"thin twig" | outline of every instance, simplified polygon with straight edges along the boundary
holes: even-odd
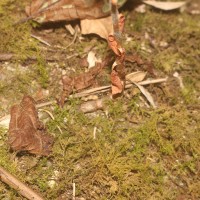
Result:
[[[42,43],[48,46],[52,46],[50,44],[38,36],[31,34],[31,38],[32,36],[35,40],[36,39]]]
[[[40,194],[39,194],[35,192],[30,188],[19,180],[4,169],[5,168],[0,167],[0,180],[16,190],[19,193],[23,196],[30,200],[43,200],[43,199]]]
[[[77,199],[76,198],[76,186],[74,182],[73,183],[73,200]]]
[[[78,28],[76,26],[75,31],[74,37],[71,43],[65,47],[66,49],[72,45],[72,43],[73,45],[76,40],[78,33]]]
[[[121,34],[120,30],[119,29],[119,22],[118,18],[119,12],[118,13],[117,2],[119,1],[115,0],[110,0],[111,4],[111,13],[113,25],[114,35],[117,41],[120,42]]]
[[[90,89],[83,91],[82,92],[70,95],[67,99],[66,97],[66,101],[70,98],[79,98],[91,95],[92,94],[98,94],[107,92],[111,89],[111,85],[107,85],[109,86],[104,86]],[[167,80],[167,78],[163,78],[159,79],[155,79],[143,81],[136,83],[143,86],[146,85],[159,83],[166,82]],[[36,105],[36,108],[40,108],[52,105],[53,104],[58,103],[55,101],[51,101],[42,103]],[[6,116],[0,118],[0,125],[6,126],[6,125],[10,118],[10,115],[6,115]],[[134,86],[134,84],[126,82],[126,84],[125,89],[126,89],[130,88]]]
[[[67,50],[73,43],[74,45],[75,40],[76,41],[78,33],[78,29],[76,26],[75,31],[75,32],[72,42],[67,45],[66,47],[59,46],[55,46],[53,47],[63,50]]]

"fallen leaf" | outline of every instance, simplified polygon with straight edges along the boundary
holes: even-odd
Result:
[[[132,63],[138,63],[136,64],[140,65],[144,64],[144,61],[140,58],[141,57],[136,54],[128,54],[127,56],[126,54],[125,60]]]
[[[65,98],[69,96],[72,92],[78,91],[82,89],[86,88],[92,85],[93,84],[96,77],[100,72],[102,68],[102,66],[100,63],[96,63],[96,66],[91,68],[90,69],[88,72],[86,72],[74,77],[72,77],[65,75],[62,78],[63,87],[63,91],[61,97],[60,102],[59,102],[62,107],[64,104]]]
[[[139,88],[142,93],[146,98],[150,104],[150,106],[151,104],[153,108],[156,108],[156,106],[154,102],[154,100],[151,94],[141,85],[134,82],[135,85]]]
[[[88,54],[87,59],[88,65],[89,63],[88,67],[89,69],[95,66],[97,62],[101,62],[101,60],[96,58],[95,53],[92,51],[91,50]]]
[[[176,9],[180,8],[186,4],[186,1],[174,2],[169,2],[155,1],[151,1],[147,0],[149,1],[143,1],[143,3],[147,4],[159,9],[167,11]]]
[[[107,16],[110,14],[110,6],[109,1],[89,0],[57,0],[46,0],[44,1],[40,0],[33,0],[30,5],[25,8],[26,12],[29,17],[30,18],[35,20],[41,23],[48,22],[52,22],[64,20],[70,21],[68,20],[83,19],[95,19]],[[117,5],[122,6],[125,2],[126,0],[119,0]]]
[[[112,66],[111,79],[112,86],[111,87],[112,93],[112,97],[117,97],[122,94],[125,84],[125,49],[121,46],[121,42],[119,41],[120,37],[121,34],[124,28],[124,24],[125,20],[124,16],[121,14],[116,14],[115,12],[111,14],[114,16],[118,16],[118,20],[117,21],[115,17],[111,18],[113,19],[114,35],[110,34],[109,33],[108,39],[108,43],[110,47],[113,51],[114,52],[116,57],[115,61]],[[117,2],[113,2],[115,3],[112,3],[112,12],[116,9],[116,5],[114,4]]]
[[[120,47],[120,46],[114,36],[115,35],[110,34],[108,37],[108,43],[110,47],[116,55],[120,57],[121,56]]]
[[[125,16],[123,14],[119,14],[118,19],[119,17],[118,21],[119,20],[118,24],[119,22],[119,31],[122,33],[124,31],[125,21]]]
[[[152,63],[148,61],[143,61],[139,55],[135,54],[130,54],[125,56],[125,61],[131,62],[132,63],[136,63],[141,66],[142,69],[148,72],[154,77],[156,76],[154,71],[154,67]]]
[[[126,80],[130,82],[138,82],[143,81],[147,73],[146,72],[138,71],[136,72],[131,73],[127,75],[126,76]]]
[[[19,105],[15,105],[11,107],[11,117],[9,126],[8,137],[8,142],[12,150],[17,151],[28,151],[28,152],[33,154],[44,155],[46,156],[50,154],[53,142],[53,138],[49,135],[46,132],[46,130],[44,126],[40,120],[39,122],[37,110],[35,106],[35,102],[33,98],[29,96],[24,96],[20,104]]]
[[[109,17],[98,19],[87,19],[81,20],[81,33],[84,34],[96,34],[103,38],[107,40],[109,34],[112,33],[113,33],[112,19],[110,15]]]
[[[124,83],[120,78],[118,72],[117,73],[114,69],[111,73],[111,79],[112,87],[111,85],[112,92],[112,96],[115,97],[116,97],[122,93],[124,88]]]

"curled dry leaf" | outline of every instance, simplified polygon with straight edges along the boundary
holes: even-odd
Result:
[[[119,42],[118,37],[117,35],[117,37],[111,34],[108,37],[108,43],[111,49],[112,49],[116,56],[116,59],[112,66],[111,79],[112,86],[111,87],[112,91],[112,95],[114,98],[118,96],[123,92],[125,84],[125,50],[121,45]],[[125,19],[123,15],[119,13],[118,18],[118,28],[115,29],[118,30],[119,28],[120,35],[122,30],[123,32],[124,27],[124,23]],[[116,31],[115,32],[116,34]]]
[[[11,118],[9,126],[8,137],[8,142],[12,150],[17,151],[28,151],[28,152],[33,154],[44,155],[46,156],[50,154],[53,142],[53,137],[47,134],[44,126],[41,121],[39,121],[37,110],[35,106],[35,102],[33,98],[29,96],[24,96],[20,104],[12,106],[11,111]]]
[[[176,9],[180,8],[186,4],[186,1],[174,2],[167,2],[157,1],[153,1],[147,0],[149,1],[143,1],[144,3],[152,6],[159,9],[167,11]]]
[[[46,1],[39,0],[32,0],[32,3],[28,6],[26,8],[26,12],[29,17],[41,23],[48,22],[52,22],[64,20],[86,19],[94,19],[104,17],[109,15],[110,14],[110,10],[109,1],[107,0],[105,1],[93,0],[44,0]],[[119,6],[123,5],[124,4],[126,0],[119,0],[118,2]]]
[[[146,98],[152,107],[155,108],[157,107],[154,102],[154,100],[152,96],[147,90],[148,89],[146,89],[141,85],[137,83],[133,83],[140,89],[141,92]]]
[[[108,43],[111,49],[112,49],[116,56],[116,59],[113,65],[112,64],[111,81],[112,85],[111,87],[112,91],[112,95],[114,98],[117,97],[122,94],[123,91],[125,86],[125,50],[121,45],[121,36],[124,29],[125,17],[121,14],[118,13],[117,6],[117,1],[113,0],[111,2],[111,12],[113,25],[114,33],[109,35],[108,38]]]
[[[122,93],[124,89],[124,81],[121,81],[120,77],[119,76],[118,71],[117,73],[114,69],[111,73],[111,77],[112,87],[111,85],[112,92],[112,96],[115,97],[116,97]]]
[[[156,77],[156,76],[153,64],[150,62],[146,60],[143,60],[139,55],[135,54],[128,54],[130,55],[126,55],[125,60],[126,61],[133,63],[136,63],[141,66],[143,70],[147,71],[149,73],[154,77]]]
[[[118,19],[119,17],[119,22],[118,20],[119,26],[119,31],[122,33],[124,30],[125,20],[125,16],[123,14],[119,14]]]
[[[86,88],[92,85],[93,84],[96,77],[100,72],[102,68],[102,65],[99,63],[97,63],[96,66],[91,68],[88,72],[80,74],[80,75],[73,77],[72,77],[65,75],[62,78],[63,87],[63,91],[61,97],[60,102],[59,102],[62,107],[64,104],[65,98],[69,96],[72,92],[78,91],[82,89]]]
[[[81,33],[84,34],[96,34],[105,39],[107,39],[109,34],[112,33],[113,33],[112,20],[110,16],[108,17],[97,19],[85,19],[81,20]]]
[[[138,71],[136,72],[131,73],[127,75],[126,76],[126,80],[130,82],[138,82],[143,81],[147,73],[146,72]]]
[[[110,47],[116,55],[120,57],[121,55],[120,46],[114,36],[110,34],[108,37],[108,43]]]

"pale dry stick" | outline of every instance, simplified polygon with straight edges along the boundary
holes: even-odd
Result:
[[[76,198],[76,193],[75,195],[76,187],[76,186],[74,182],[73,183],[73,200],[77,199]]]
[[[31,34],[31,38],[32,36],[35,40],[36,39],[42,43],[50,47],[52,46],[47,42],[41,38],[35,35]]]
[[[1,181],[5,183],[16,190],[18,193],[30,200],[44,200],[41,196],[41,195],[35,192],[30,188],[19,180],[4,169],[5,168],[0,167],[0,177]]]
[[[138,84],[135,82],[133,82],[139,89],[144,96],[145,96],[147,100],[153,108],[156,108],[157,107],[155,103],[154,104],[154,100],[152,96],[142,85]]]
[[[73,45],[77,37],[78,33],[78,28],[76,26],[75,31],[74,37],[71,43],[64,48],[66,49],[72,45],[72,43]]]
[[[75,95],[71,95],[68,97],[73,97],[78,98],[83,97],[94,94],[108,92],[110,90],[111,86],[111,85],[107,86],[104,86],[96,88],[89,89],[79,93],[73,94]],[[167,81],[167,78],[163,78],[159,79],[155,79],[143,81],[136,83],[143,86],[146,85],[158,83],[165,82]],[[129,83],[127,80],[125,88],[127,89],[133,87],[134,85],[133,83]]]
[[[69,96],[69,98],[79,98],[87,96],[93,94],[98,94],[110,91],[111,85],[108,86],[104,86],[96,88],[89,89],[79,93],[74,94]],[[167,76],[166,78],[156,79],[149,80],[138,82],[138,84],[143,86],[146,85],[159,83],[166,82],[167,80]],[[0,125],[7,126],[8,126],[10,118],[10,115],[6,115],[6,116],[0,118]],[[52,105],[58,103],[55,101],[51,101],[42,103],[36,105],[36,108],[40,108]],[[126,82],[126,86],[125,87],[126,89],[130,88],[134,86],[134,84]],[[66,101],[68,99],[67,97]]]
[[[117,7],[118,0],[110,0],[111,8],[111,13],[113,25],[114,35],[116,39],[118,42],[119,43],[120,43],[121,35],[121,33],[119,29],[119,22],[118,18],[119,14]]]
[[[74,45],[75,40],[77,39],[78,31],[77,26],[75,29],[75,32],[72,42],[70,43],[65,47],[57,46],[53,46],[59,49],[65,50],[69,48],[73,43]]]
[[[95,125],[93,132],[93,139],[97,139],[96,138],[97,127]]]

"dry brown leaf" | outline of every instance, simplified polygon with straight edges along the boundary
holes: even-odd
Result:
[[[109,15],[109,10],[104,11],[103,8],[105,2],[103,1],[94,0],[90,1],[76,0],[56,0],[54,1],[50,0],[46,0],[45,2],[41,0],[33,0],[31,4],[31,5],[26,7],[26,12],[28,16],[33,18],[40,23],[58,21],[65,20],[86,19],[93,19],[103,17]]]
[[[124,81],[125,83],[125,50],[121,45],[115,37],[114,35],[110,34],[108,37],[108,43],[111,49],[112,49],[116,56],[116,60],[112,66],[111,79],[112,86],[111,87],[112,91],[112,95],[114,98],[118,96],[123,92],[125,84]],[[123,26],[124,21],[124,17],[121,16],[123,15],[119,15],[119,22],[118,24],[120,32],[122,29],[123,31],[124,24]]]
[[[99,63],[97,63],[96,66],[91,68],[88,72],[80,74],[80,75],[73,77],[72,77],[65,75],[62,78],[63,87],[63,91],[61,96],[60,105],[63,106],[64,104],[65,98],[69,96],[72,92],[78,91],[82,89],[86,88],[92,85],[93,84],[96,77],[100,72],[102,68],[102,65]]]
[[[125,16],[123,14],[119,14],[118,19],[119,17],[119,23],[118,21],[119,25],[119,31],[122,33],[124,31],[125,21]]]
[[[119,76],[118,71],[117,73],[114,69],[111,73],[111,79],[112,87],[111,85],[112,92],[112,96],[115,97],[116,97],[122,93],[124,89],[124,81],[121,81],[120,77]]]
[[[81,33],[84,34],[96,34],[105,39],[107,39],[109,34],[112,33],[113,33],[112,20],[110,15],[109,17],[98,19],[87,19],[81,20]]]
[[[154,100],[151,94],[141,85],[134,82],[135,85],[139,88],[142,93],[146,98],[153,108],[156,108],[156,106],[154,102]]]
[[[138,63],[136,64],[140,65],[144,64],[144,61],[140,58],[141,57],[136,54],[128,54],[127,56],[126,54],[125,60],[132,63]]]
[[[8,142],[12,150],[17,151],[28,151],[28,152],[33,154],[44,155],[46,156],[50,154],[53,142],[53,138],[50,135],[46,134],[46,131],[44,126],[40,120],[39,122],[37,110],[35,106],[35,102],[33,98],[29,96],[24,96],[20,104],[12,106],[11,111],[11,118],[9,126],[8,137]]]
[[[130,82],[138,82],[143,81],[147,73],[146,72],[138,71],[136,72],[131,73],[127,75],[126,76],[126,80]]]
[[[149,73],[154,77],[156,76],[154,71],[154,67],[152,63],[146,60],[146,61],[142,59],[139,55],[135,54],[128,54],[130,55],[126,55],[125,60],[126,61],[133,63],[136,63],[141,66],[143,70],[147,71]]]
[[[148,1],[143,1],[144,3],[152,6],[159,9],[167,11],[176,9],[180,8],[186,4],[186,1],[174,2],[168,2],[156,1],[152,1],[146,0]]]
[[[29,6],[27,6],[25,10],[26,10],[27,15],[29,16],[28,19],[33,19],[41,23],[48,22],[52,22],[64,20],[70,21],[68,20],[83,19],[95,19],[105,17],[109,15],[110,13],[110,2],[107,0],[74,0],[32,0],[32,1]],[[123,5],[126,1],[127,0],[118,0],[118,5],[119,7]]]

